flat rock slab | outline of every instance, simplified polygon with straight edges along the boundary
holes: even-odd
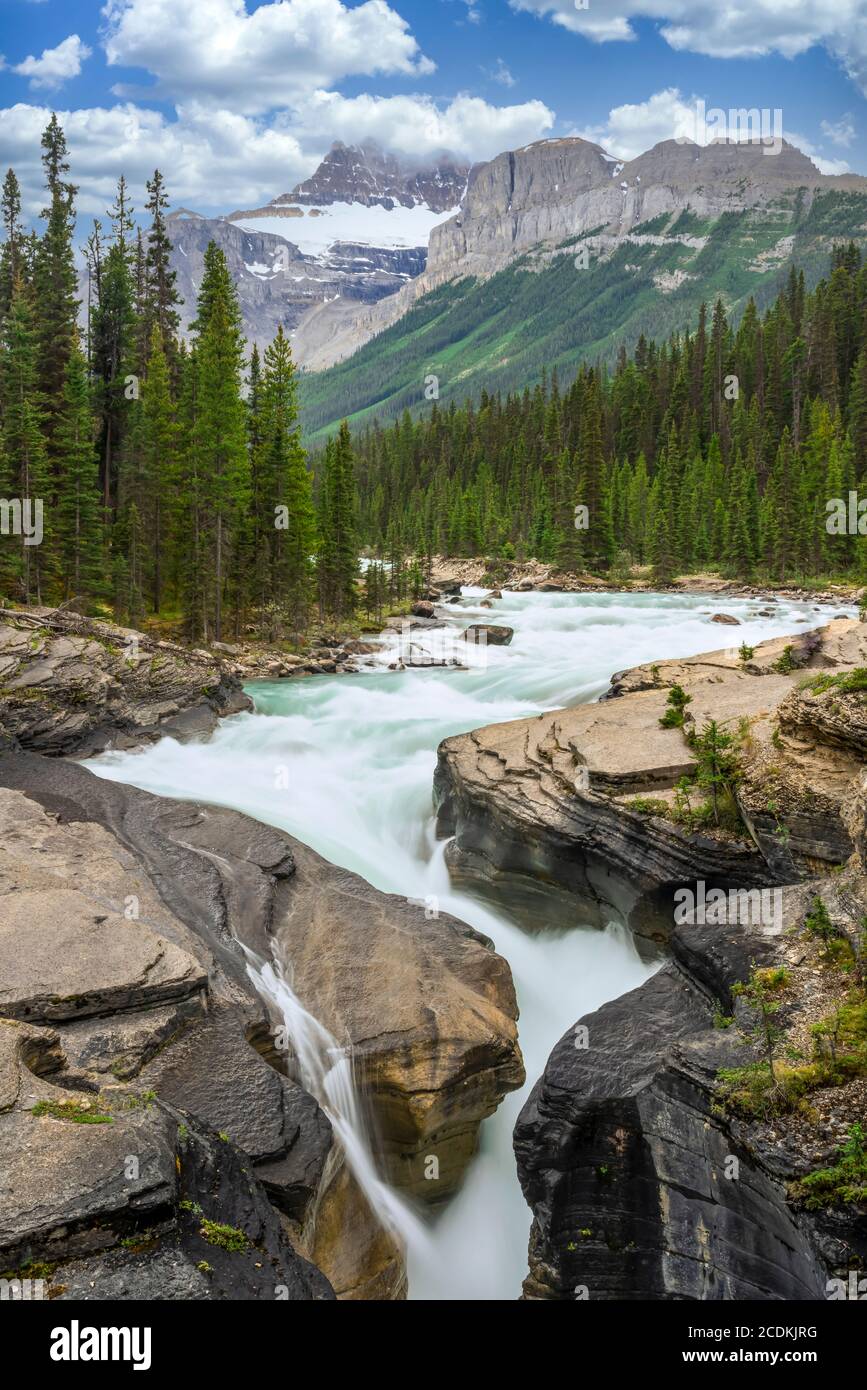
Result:
[[[601,903],[626,916],[637,932],[662,939],[669,933],[671,888],[697,878],[751,884],[789,881],[800,873],[791,856],[809,857],[811,839],[819,856],[839,863],[850,847],[841,819],[840,793],[856,772],[861,734],[849,711],[824,718],[822,759],[835,758],[836,805],[818,801],[819,789],[833,800],[834,787],[809,789],[805,812],[790,819],[791,851],[781,856],[777,822],[765,826],[751,807],[741,836],[688,831],[671,819],[628,804],[631,797],[668,798],[682,776],[693,773],[697,762],[681,728],[661,728],[671,685],[680,683],[692,698],[687,711],[697,729],[713,718],[747,743],[769,743],[769,764],[795,763],[797,750],[779,752],[771,742],[778,713],[790,705],[805,677],[867,664],[867,625],[841,618],[803,639],[779,639],[760,645],[744,666],[736,648],[636,668],[615,676],[607,700],[492,726],[447,739],[440,745],[435,781],[439,834],[453,837],[447,852],[449,867],[457,876],[494,886],[518,875],[557,884],[579,895],[585,904]],[[773,780],[764,775],[757,780],[759,800],[784,804]],[[811,664],[808,669],[776,670],[788,647]]]
[[[47,1260],[77,1251],[82,1253],[114,1244],[131,1227],[153,1223],[169,1215],[175,1189],[174,1129],[156,1108],[149,1107],[114,1116],[109,1124],[85,1124],[19,1109],[4,1117],[0,1129],[0,1251],[6,1267],[14,1267],[30,1253]],[[44,1086],[35,1088],[31,1099],[68,1098],[69,1092]],[[131,1155],[136,1161],[135,1170],[127,1161]]]
[[[78,1018],[191,995],[207,985],[207,974],[192,957],[137,922],[132,922],[117,914],[98,910],[75,890],[8,893],[3,899],[0,923],[0,1012],[9,1017],[49,1020]]]

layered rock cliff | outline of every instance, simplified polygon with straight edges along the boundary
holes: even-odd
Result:
[[[864,1108],[864,1076],[833,1075],[809,1089],[808,1105],[783,1105],[743,1116],[721,1100],[719,1073],[753,1064],[758,1051],[747,1041],[756,1022],[732,989],[759,969],[787,970],[783,1017],[788,1044],[779,1054],[809,1057],[808,1030],[849,996],[852,980],[834,974],[803,927],[813,893],[823,893],[842,937],[857,945],[867,884],[860,865],[845,879],[785,890],[782,921],[772,933],[760,927],[685,924],[674,933],[673,960],[642,987],[584,1018],[557,1044],[515,1127],[515,1150],[522,1187],[533,1212],[526,1299],[818,1300],[827,1297],[829,1279],[846,1277],[867,1260],[867,1206],[810,1210],[797,1186],[807,1173],[832,1166]]]
[[[20,1271],[48,1265],[53,1297],[88,1287],[92,1298],[147,1296],[196,1297],[395,1298],[406,1293],[403,1251],[367,1205],[324,1113],[300,1084],[299,1061],[251,983],[246,963],[279,962],[301,1001],[347,1047],[384,1170],[407,1194],[435,1204],[453,1192],[475,1148],[480,1122],[523,1077],[509,967],[476,932],[444,916],[428,922],[423,909],[381,893],[285,836],[234,811],[169,801],[100,779],[80,765],[23,752],[0,753],[0,1041],[9,1041],[6,1081],[0,1088],[0,1144],[10,1181],[0,1188],[0,1268]],[[223,1254],[245,1256],[226,1269]],[[127,1175],[118,1154],[135,1158]]]
[[[449,857],[453,872],[486,883],[555,882],[604,919],[620,911],[638,931],[668,942],[670,959],[646,984],[577,1022],[555,1047],[516,1124],[514,1138],[520,1180],[532,1213],[526,1299],[819,1299],[867,1261],[867,1190],[856,1172],[864,1167],[863,1122],[867,1109],[867,878],[864,861],[867,636],[863,625],[844,617],[816,633],[762,644],[748,657],[733,649],[622,671],[605,702],[477,731],[442,744],[436,782],[441,830],[455,835]],[[660,728],[667,693],[675,684],[691,697],[686,720],[699,731],[710,718],[738,734],[740,832],[699,829],[678,811],[673,784],[695,772],[696,752],[680,728]],[[698,886],[737,889],[719,920],[694,911],[675,916],[675,889]],[[755,891],[777,883],[779,898]]]
[[[237,677],[212,655],[58,609],[32,608],[25,610],[0,609],[0,747],[36,750],[47,755],[89,756],[109,748],[127,748],[169,734],[177,738],[211,733],[222,716],[253,708]]]
[[[454,837],[447,850],[448,865],[457,876],[492,884],[523,875],[553,883],[624,916],[638,933],[664,941],[671,928],[671,892],[689,879],[748,887],[802,878],[818,863],[841,863],[853,850],[841,809],[861,756],[857,735],[843,748],[824,738],[819,754],[807,745],[781,752],[780,745],[805,672],[841,672],[867,663],[867,628],[852,619],[835,620],[797,651],[798,644],[782,638],[761,645],[745,665],[734,648],[683,660],[649,665],[615,677],[613,689],[620,698],[485,728],[446,740],[440,747],[434,785],[440,834]],[[696,757],[679,728],[660,728],[670,686],[677,682],[693,697],[689,708],[696,727],[711,717],[731,726],[742,740],[745,775],[738,793],[746,823],[739,833],[690,828],[676,817],[676,784],[695,772]],[[780,833],[781,817],[786,819],[787,835]]]

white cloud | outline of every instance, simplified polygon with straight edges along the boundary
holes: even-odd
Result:
[[[422,163],[448,150],[475,162],[542,136],[553,127],[555,116],[541,100],[501,107],[464,93],[438,101],[425,94],[345,96],[334,88],[344,77],[385,73],[416,78],[432,70],[405,22],[385,0],[365,0],[351,8],[340,0],[271,0],[250,13],[244,0],[108,0],[103,9],[105,50],[109,65],[141,68],[157,80],[146,97],[162,96],[174,106],[174,119],[129,98],[115,105],[59,113],[70,147],[71,179],[80,186],[79,209],[85,216],[101,214],[112,199],[115,182],[121,171],[138,190],[157,165],[165,172],[172,201],[211,211],[260,203],[310,175],[335,138],[352,144],[368,138]],[[44,203],[39,137],[51,113],[37,105],[20,104],[0,114],[0,168],[11,163],[19,173],[27,209],[33,214]]]
[[[636,158],[660,142],[673,139],[684,139],[706,145],[720,134],[713,120],[714,108],[707,107],[708,124],[699,119],[698,98],[686,100],[677,88],[668,88],[654,94],[644,102],[618,106],[610,110],[606,123],[571,132],[601,145],[608,152],[626,161]],[[809,139],[797,133],[786,130],[783,137],[808,156],[823,174],[839,174],[849,172],[849,166],[844,160],[830,159],[822,155]],[[755,132],[733,129],[728,132],[728,138],[750,138]],[[766,129],[769,136],[777,133],[772,119]]]
[[[822,174],[831,175],[836,175],[850,172],[850,166],[845,160],[828,158],[820,154],[814,144],[807,138],[795,132],[786,131],[785,138],[809,158]]]
[[[505,149],[537,138],[552,127],[555,115],[539,101],[498,108],[478,98],[460,95],[441,108],[425,95],[379,97],[366,95],[350,98],[321,90],[297,111],[280,113],[267,121],[192,101],[178,108],[177,121],[131,103],[57,113],[70,145],[71,179],[80,186],[78,209],[86,217],[102,214],[112,201],[118,175],[125,172],[140,207],[145,179],[159,166],[165,174],[172,203],[227,212],[238,206],[255,206],[310,176],[335,137],[352,144],[370,137],[399,153],[422,160],[448,150],[472,160],[487,159]],[[49,108],[23,103],[0,112],[0,168],[14,167],[22,184],[25,209],[32,216],[45,202],[39,140],[51,114]]]
[[[251,114],[289,105],[311,91],[332,86],[350,75],[396,74],[416,77],[434,71],[434,66],[422,53],[405,20],[383,0],[368,0],[352,9],[338,0],[273,0],[250,13],[244,0],[107,0],[103,10],[106,21],[105,50],[109,66],[143,67],[157,78],[157,87],[147,92],[178,102],[197,100]],[[123,86],[114,89],[119,96],[140,96],[143,92]]]
[[[229,211],[231,206],[261,202],[265,192],[274,193],[311,173],[311,159],[302,153],[298,140],[288,129],[268,128],[249,118],[212,110],[186,109],[177,123],[169,121],[160,113],[125,104],[109,108],[91,108],[57,113],[69,143],[72,180],[80,186],[78,210],[85,217],[102,215],[112,201],[117,178],[123,171],[132,185],[134,202],[141,208],[144,201],[144,183],[158,166],[164,171],[173,204],[187,203]],[[44,205],[43,173],[40,161],[40,137],[52,114],[48,108],[21,103],[0,113],[0,167],[14,166],[22,184],[25,210],[32,216]]]
[[[426,95],[382,97],[366,95],[348,98],[336,93],[321,91],[305,104],[292,122],[306,143],[324,129],[348,143],[371,138],[398,153],[424,160],[447,150],[473,161],[489,159],[508,148],[514,148],[540,138],[553,127],[555,115],[542,101],[535,100],[501,108],[469,94],[459,94],[442,108]]]
[[[598,42],[636,38],[631,21],[642,17],[658,21],[660,34],[674,48],[724,58],[761,56],[776,52],[790,59],[822,43],[867,95],[867,0],[749,0],[749,4],[727,4],[714,0],[591,0],[587,9],[578,8],[574,0],[509,0],[512,9],[545,17],[569,30]]]
[[[678,88],[668,88],[654,94],[645,102],[621,105],[610,110],[606,123],[572,132],[603,146],[608,152],[626,161],[633,159],[661,141],[679,138],[697,140],[696,99],[685,100]]]
[[[819,124],[823,134],[835,144],[845,148],[850,146],[856,134],[852,116],[848,113],[835,123],[824,120]]]
[[[92,51],[76,33],[68,37],[53,49],[45,49],[39,59],[31,55],[12,68],[16,74],[30,78],[31,89],[57,89],[66,81],[79,75],[83,61],[91,56]]]

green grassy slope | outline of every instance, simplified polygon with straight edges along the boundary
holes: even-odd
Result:
[[[631,347],[642,332],[659,340],[674,330],[694,326],[699,305],[721,297],[735,321],[752,294],[761,307],[775,295],[792,262],[804,270],[809,286],[826,272],[828,253],[835,242],[852,239],[867,245],[867,195],[835,192],[820,195],[805,214],[799,192],[794,192],[771,209],[724,215],[714,222],[704,222],[687,210],[675,218],[662,216],[635,229],[639,242],[624,242],[607,261],[591,257],[588,269],[576,269],[573,243],[565,243],[556,256],[530,254],[484,282],[467,279],[444,286],[420,300],[404,318],[334,368],[301,377],[300,403],[306,439],[317,445],[344,415],[354,428],[425,406],[425,377],[438,376],[440,404],[477,396],[481,389],[509,391],[532,385],[555,366],[567,382],[583,359],[613,360],[621,344]],[[682,237],[707,238],[701,249],[685,244]],[[661,246],[639,239],[643,237],[664,238]]]

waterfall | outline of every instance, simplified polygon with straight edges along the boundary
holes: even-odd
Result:
[[[416,1258],[431,1258],[430,1240],[422,1223],[409,1206],[379,1176],[355,1083],[351,1055],[302,1004],[288,983],[281,965],[261,961],[247,951],[247,971],[258,992],[281,1017],[297,1061],[301,1086],[317,1100],[329,1120],[352,1173],[379,1221],[402,1246]]]

